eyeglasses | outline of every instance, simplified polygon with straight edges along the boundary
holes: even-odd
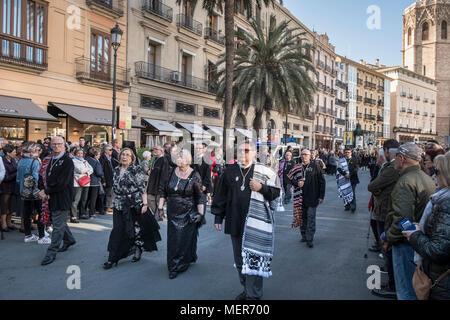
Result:
[[[130,157],[133,155],[129,154],[123,154],[120,156],[125,157]]]
[[[64,145],[64,143],[52,143],[53,146],[59,146]]]
[[[303,156],[312,155],[308,153],[303,153],[301,155]]]
[[[238,151],[241,153],[246,152],[244,153],[249,153],[250,151],[250,149],[239,149]]]

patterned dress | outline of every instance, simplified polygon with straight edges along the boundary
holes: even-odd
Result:
[[[113,226],[108,245],[109,257],[109,261],[116,262],[130,255],[134,252],[133,248],[137,247],[147,251],[152,251],[157,250],[156,243],[161,240],[159,232],[159,225],[148,209],[146,214],[141,214],[142,203],[142,195],[146,193],[147,176],[141,166],[137,165],[131,165],[120,177],[120,166],[115,169],[113,180],[114,203]]]

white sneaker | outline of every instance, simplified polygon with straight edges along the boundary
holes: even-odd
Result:
[[[50,234],[51,235],[53,231],[53,229],[54,228],[50,227],[45,231],[49,233],[47,234]]]
[[[50,237],[50,234],[46,231],[44,231],[45,235],[45,239],[46,238]]]
[[[25,236],[24,241],[26,243],[35,242],[39,240],[39,237],[34,234],[33,234],[29,236]]]
[[[40,244],[47,245],[51,244],[51,239],[47,236],[46,236],[42,238],[37,241],[39,245]]]

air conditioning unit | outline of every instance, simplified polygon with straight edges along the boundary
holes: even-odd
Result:
[[[181,77],[179,72],[175,71],[172,71],[170,77],[171,81],[175,82],[179,82]]]

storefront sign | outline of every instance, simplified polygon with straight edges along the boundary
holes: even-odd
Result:
[[[132,125],[132,108],[124,104],[120,106],[119,111],[119,128],[122,129],[127,129],[127,130],[131,129]]]
[[[6,107],[0,107],[0,112],[4,113],[8,113],[12,114],[14,113],[18,113],[18,111],[14,109]]]

